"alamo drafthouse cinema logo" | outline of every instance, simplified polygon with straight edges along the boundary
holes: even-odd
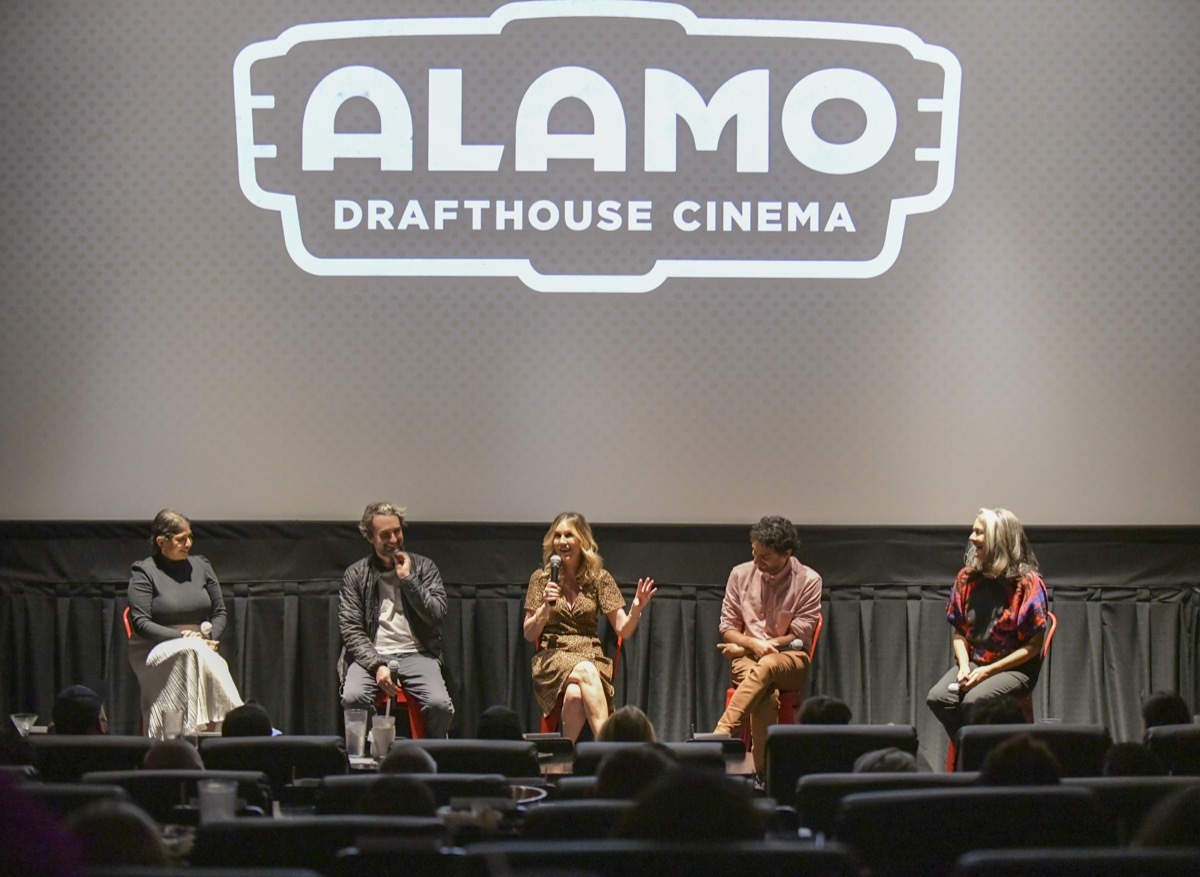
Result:
[[[851,23],[698,17],[683,5],[639,0],[535,0],[507,4],[486,17],[407,18],[298,24],[272,39],[246,45],[234,63],[238,166],[241,188],[253,205],[279,212],[288,254],[305,272],[328,276],[515,277],[537,291],[643,292],[670,278],[868,278],[886,272],[898,257],[908,216],[933,211],[948,200],[954,181],[961,73],[956,56],[900,27]]]

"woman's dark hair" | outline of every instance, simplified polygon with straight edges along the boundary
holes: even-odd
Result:
[[[162,553],[158,543],[158,537],[170,538],[191,528],[191,523],[185,516],[171,509],[163,509],[157,513],[152,523],[150,540],[152,552],[156,557]]]

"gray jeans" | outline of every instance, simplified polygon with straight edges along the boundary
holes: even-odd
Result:
[[[399,671],[395,675],[408,697],[413,698],[420,705],[428,736],[432,738],[447,737],[454,714],[454,707],[446,687],[439,661],[428,654],[413,653],[404,655],[380,655],[385,660],[399,661]],[[343,709],[358,708],[371,709],[379,690],[374,677],[357,663],[350,663],[342,689],[341,704]]]
[[[1032,691],[1037,679],[1037,662],[1030,662],[1012,670],[1002,671],[984,680],[965,692],[951,692],[948,686],[957,680],[957,666],[950,669],[933,687],[927,696],[927,705],[945,728],[951,740],[955,739],[958,731],[966,722],[967,713],[973,705],[986,700],[1007,696],[1011,697]],[[980,665],[972,661],[968,666],[974,669]]]

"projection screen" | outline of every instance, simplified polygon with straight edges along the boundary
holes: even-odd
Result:
[[[392,498],[426,521],[542,521],[569,507],[605,522],[739,522],[778,512],[807,523],[967,524],[979,505],[1009,507],[1030,524],[1200,523],[1200,314],[1197,144],[1200,140],[1200,5],[1189,0],[965,3],[954,0],[659,2],[241,2],[11,0],[0,7],[3,130],[0,517],[7,519],[148,519],[164,505],[204,519],[353,519],[369,500]]]

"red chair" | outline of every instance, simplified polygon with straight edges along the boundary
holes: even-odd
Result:
[[[122,617],[125,631],[127,636],[127,641],[133,639],[133,633],[130,618],[131,607],[127,604],[123,611]],[[146,734],[146,718],[140,707],[140,683],[139,686],[139,720],[137,732],[139,736]]]
[[[540,728],[540,733],[557,733],[560,727],[561,711],[563,703],[563,695],[561,691],[554,707],[550,713],[541,717]],[[612,674],[615,681],[619,662],[624,639],[618,636],[615,653],[612,659]]]
[[[1053,612],[1047,611],[1047,626],[1041,652],[1041,658],[1043,665],[1048,655],[1052,639],[1057,627],[1057,619]],[[1032,690],[1016,698],[1023,711],[1027,723],[1032,724],[1034,720]],[[956,740],[951,738],[949,742],[946,765],[946,771],[951,772],[957,770],[957,751]]]
[[[407,696],[402,687],[398,686],[393,702],[397,710],[401,707],[405,707],[408,715],[411,739],[424,739],[426,735],[426,729],[420,705],[415,698]],[[374,701],[374,709],[378,712],[384,709],[388,701],[388,696],[379,691]]]
[[[798,711],[804,699],[804,692],[800,690],[780,690],[779,699],[778,724],[795,724]],[[818,613],[818,619],[812,638],[811,647],[809,651],[810,661],[815,657],[823,625],[823,613]],[[748,752],[751,747],[751,729],[750,722],[746,718],[741,727],[740,735]],[[736,687],[729,687],[726,694],[725,707],[727,708],[736,691]]]

